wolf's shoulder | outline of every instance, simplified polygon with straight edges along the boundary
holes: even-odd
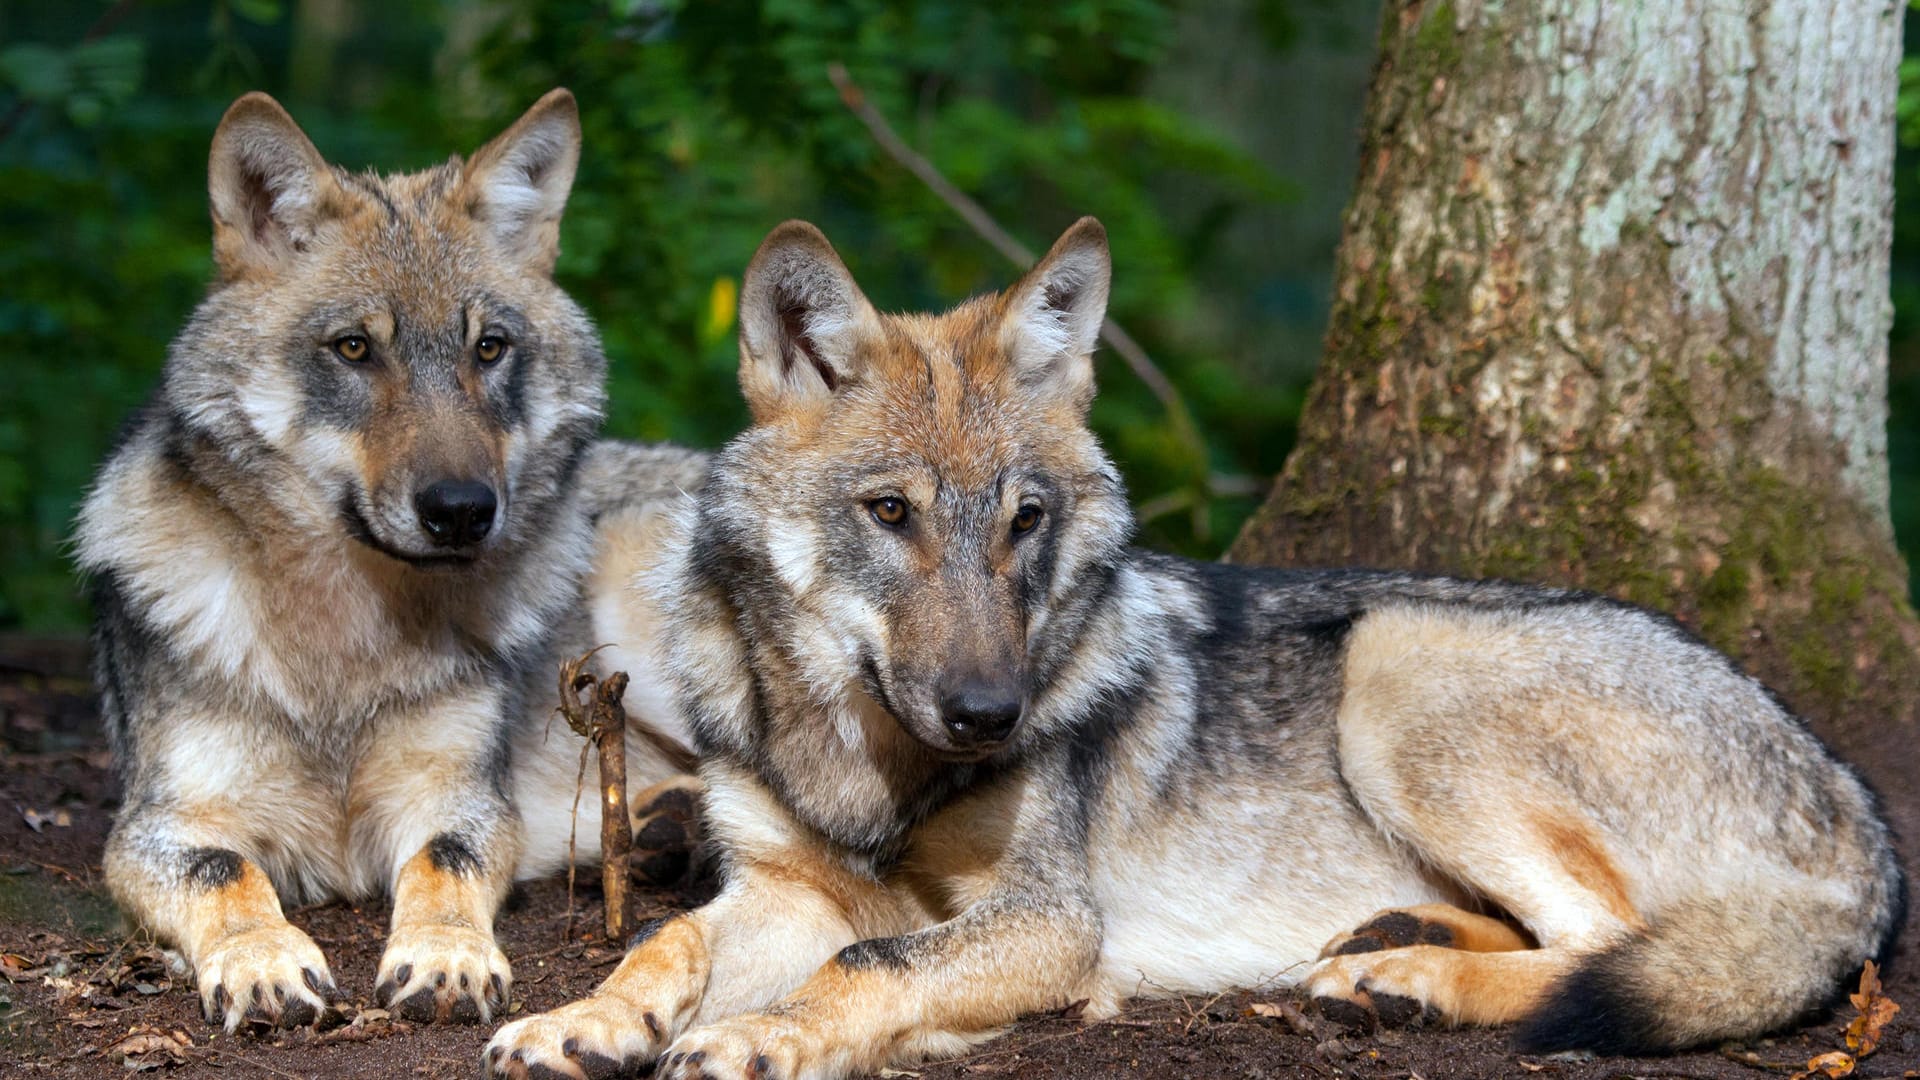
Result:
[[[183,462],[178,421],[157,389],[144,404],[129,415],[119,427],[82,503],[74,526],[75,562],[84,575],[110,570],[141,546],[155,515],[164,513],[177,501],[177,489],[192,485]]]

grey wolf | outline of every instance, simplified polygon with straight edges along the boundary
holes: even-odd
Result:
[[[502,1027],[484,1057],[494,1075],[583,1075],[655,1062],[664,1076],[831,1078],[964,1048],[1020,1016],[1082,1000],[1099,1017],[1130,996],[1292,983],[1349,1020],[1517,1023],[1528,1050],[1659,1051],[1769,1031],[1820,1004],[1895,932],[1903,882],[1869,791],[1760,685],[1665,617],[1599,596],[1534,586],[1381,572],[1264,570],[1200,563],[1128,547],[1132,521],[1118,474],[1085,424],[1111,268],[1103,229],[1086,218],[1013,288],[937,315],[879,315],[818,231],[790,222],[765,240],[742,286],[741,381],[755,425],[721,452],[648,581],[707,784],[707,826],[724,851],[726,882],[713,903],[650,928],[592,997]]]
[[[643,605],[615,603],[606,592],[649,547],[668,497],[700,484],[705,462],[692,452],[598,442],[606,362],[591,321],[551,280],[561,214],[578,161],[580,132],[573,97],[557,89],[471,157],[410,175],[355,174],[328,164],[280,106],[262,93],[239,98],[222,119],[211,146],[210,189],[217,280],[171,348],[159,388],[102,468],[80,516],[77,560],[94,588],[96,676],[126,792],[104,856],[107,880],[122,908],[191,963],[206,1016],[233,1030],[244,1018],[293,1026],[314,1019],[337,991],[321,950],[283,917],[282,904],[391,892],[395,908],[377,990],[419,1019],[486,1019],[508,1001],[512,971],[491,936],[494,912],[513,879],[547,873],[564,861],[579,740],[547,732],[560,658],[604,641],[623,645],[601,659],[635,676],[628,705],[664,737],[630,739],[634,786],[672,784],[674,720],[647,657],[652,626]],[[583,800],[583,836],[598,828],[598,799]]]

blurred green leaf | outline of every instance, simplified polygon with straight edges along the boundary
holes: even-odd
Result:
[[[280,21],[284,13],[283,7],[279,0],[226,0],[234,13],[251,22],[262,25],[271,25]]]
[[[0,77],[21,96],[30,100],[43,102],[60,100],[70,91],[73,77],[72,66],[67,54],[57,49],[38,43],[22,43],[0,50]]]

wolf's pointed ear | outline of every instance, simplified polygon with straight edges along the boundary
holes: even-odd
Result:
[[[209,167],[209,195],[214,228],[214,258],[224,281],[277,272],[311,242],[328,209],[335,183],[328,164],[282,106],[265,93],[251,92],[236,100],[225,113],[213,137]]]
[[[1093,391],[1092,355],[1104,320],[1109,293],[1111,269],[1106,233],[1097,218],[1083,216],[1056,241],[1046,255],[1009,292],[1002,339],[1018,379],[1037,392],[1068,395],[1084,408],[1091,403]]]
[[[465,166],[463,189],[471,214],[485,226],[504,255],[544,273],[550,273],[559,252],[559,225],[577,168],[582,138],[575,98],[566,88],[556,88],[542,97],[508,129],[475,152]]]
[[[765,422],[796,409],[824,406],[843,386],[857,380],[858,349],[863,338],[878,332],[878,316],[826,238],[817,228],[803,221],[788,221],[775,228],[761,244],[745,274],[739,306],[741,363],[740,380],[745,398],[757,421]]]

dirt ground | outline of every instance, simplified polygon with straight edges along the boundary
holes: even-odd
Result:
[[[222,1034],[202,1020],[192,990],[149,941],[128,935],[104,889],[98,861],[117,798],[109,754],[97,730],[78,644],[0,640],[0,1000],[0,1077],[113,1077],[146,1070],[181,1077],[475,1077],[489,1027],[411,1025],[372,1007],[371,991],[387,918],[385,905],[322,904],[288,914],[321,945],[349,1002],[350,1024],[324,1032]],[[971,1055],[893,1075],[935,1078],[1246,1077],[1348,1077],[1387,1080],[1532,1076],[1570,1080],[1628,1077],[1743,1078],[1793,1075],[1815,1056],[1842,1048],[1850,1006],[1826,1022],[1767,1041],[1663,1059],[1537,1059],[1512,1054],[1500,1030],[1345,1032],[1281,994],[1136,1003],[1117,1019],[1089,1024],[1068,1016],[1033,1017]],[[592,933],[600,912],[596,874],[577,885],[570,937],[565,879],[539,882],[519,891],[496,928],[515,971],[515,1010],[548,1010],[593,988],[619,957]],[[1879,1049],[1859,1063],[1853,1077],[1920,1077],[1920,981],[1909,962],[1888,976],[1887,994],[1909,1007],[1884,1028]],[[665,910],[683,898],[643,889],[637,907],[641,918]]]

